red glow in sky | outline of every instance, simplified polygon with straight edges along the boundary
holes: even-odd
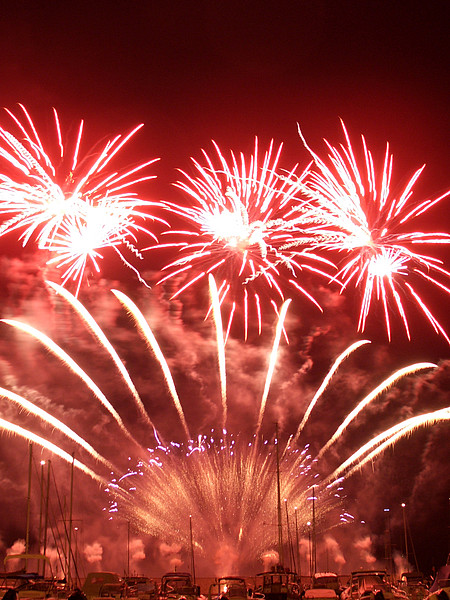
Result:
[[[400,2],[383,5],[374,0],[295,2],[194,2],[157,3],[101,2],[13,3],[2,11],[0,30],[0,103],[12,110],[18,101],[28,107],[46,140],[54,136],[53,106],[64,116],[64,127],[75,136],[80,120],[84,119],[87,148],[103,138],[145,124],[129,149],[126,167],[158,155],[162,160],[153,169],[158,178],[145,188],[149,200],[183,202],[181,192],[171,185],[181,177],[175,169],[191,170],[191,160],[215,140],[223,151],[252,153],[256,135],[262,145],[283,143],[283,160],[288,170],[311,159],[296,131],[298,122],[311,148],[320,149],[324,137],[333,145],[341,143],[340,117],[354,140],[363,132],[373,152],[382,157],[387,140],[396,159],[399,192],[422,163],[427,165],[415,187],[417,197],[438,197],[448,189],[449,73],[448,1],[440,0],[406,8]],[[213,420],[219,383],[213,377],[216,357],[203,319],[206,295],[194,294],[170,304],[171,289],[152,293],[110,255],[104,261],[102,276],[80,290],[83,299],[113,335],[141,394],[150,407],[151,417],[169,431],[175,410],[161,394],[162,380],[148,378],[149,364],[133,346],[136,337],[109,298],[111,286],[127,291],[156,320],[158,337],[175,370],[188,422],[200,428]],[[369,472],[357,475],[348,489],[353,511],[359,507],[380,557],[383,552],[384,508],[408,505],[418,555],[425,572],[445,561],[448,547],[443,524],[448,512],[448,427],[434,426],[401,443]],[[382,312],[375,311],[365,333],[376,349],[353,362],[330,392],[329,403],[320,407],[307,432],[313,444],[323,443],[331,404],[337,419],[360,390],[369,389],[396,367],[422,360],[442,363],[434,378],[419,377],[414,384],[396,387],[348,439],[348,449],[362,442],[368,426],[390,427],[390,416],[403,417],[448,405],[448,344],[413,318],[411,344],[394,318],[391,344],[386,343]],[[268,404],[271,418],[283,422],[287,432],[292,418],[300,416],[331,360],[353,340],[360,297],[330,293],[326,286],[317,286],[318,300],[328,313],[326,319],[308,306],[290,308],[286,326],[291,344],[282,351],[278,384]],[[76,355],[100,377],[129,422],[143,434],[137,410],[127,407],[124,396],[116,391],[102,360],[94,351],[92,340],[67,311],[53,305],[44,283],[43,261],[27,249],[19,251],[15,239],[0,239],[0,318],[21,318],[65,343],[74,342]],[[2,384],[29,394],[41,405],[103,441],[105,453],[116,453],[114,436],[108,435],[108,419],[98,410],[93,423],[89,397],[35,346],[3,328],[0,333]],[[23,506],[7,524],[0,519],[0,536],[3,552],[24,535],[27,456],[26,443],[1,435],[0,462],[3,484],[10,489],[5,514],[12,514],[10,507]],[[269,335],[247,345],[231,336],[228,350],[236,378],[229,393],[236,396],[233,426],[237,430],[253,413],[254,397],[270,342]],[[85,542],[93,561],[103,545],[106,568],[121,568],[107,563],[108,551],[121,535],[119,526],[110,533],[100,515],[102,498],[83,507]],[[427,214],[424,231],[449,231],[448,199]],[[139,569],[154,561],[162,571],[173,558],[170,548],[147,544],[147,562],[136,562]],[[432,303],[442,327],[449,329],[447,295],[427,292],[426,301]],[[15,409],[2,401],[2,417],[17,417]],[[401,540],[401,512],[391,522]],[[153,283],[160,275],[155,266],[144,273]],[[80,497],[96,490],[80,481]],[[31,418],[21,414],[24,424],[31,426]],[[126,460],[126,445],[117,454]]]

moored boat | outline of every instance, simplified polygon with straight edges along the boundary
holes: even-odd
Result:
[[[169,598],[172,600],[180,600],[183,598],[186,600],[196,600],[200,594],[200,587],[194,584],[191,574],[187,572],[168,572],[161,579],[160,595],[159,596],[160,600],[165,600]]]
[[[210,585],[208,593],[208,600],[248,600],[248,589],[244,578],[235,576],[231,576],[227,577],[222,577],[217,579]]]
[[[264,572],[257,574],[257,590],[263,593],[266,600],[299,600],[301,595],[301,588],[298,582],[298,577],[296,573],[278,565],[270,571]]]
[[[9,554],[4,558],[5,569],[10,561],[14,561],[22,564],[21,570],[11,571],[6,570],[2,575],[2,580],[0,584],[0,589],[4,590],[4,595],[9,590],[14,590],[16,598],[20,600],[36,600],[54,598],[66,598],[68,594],[65,580],[59,580],[55,578],[51,570],[51,566],[49,558],[45,555],[39,554],[21,553],[23,554]]]

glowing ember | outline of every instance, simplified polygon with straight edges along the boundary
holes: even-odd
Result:
[[[305,270],[330,279],[317,265],[333,266],[311,248],[283,251],[282,247],[293,241],[301,226],[297,214],[292,215],[298,180],[302,181],[306,172],[297,177],[295,184],[286,182],[294,175],[295,168],[283,182],[277,172],[282,145],[274,152],[273,141],[260,161],[257,139],[254,152],[248,159],[242,153],[239,160],[232,152],[229,164],[216,144],[218,164],[214,165],[212,160],[204,151],[205,165],[193,160],[198,175],[194,178],[183,172],[187,181],[175,184],[194,202],[189,205],[167,203],[168,210],[184,219],[186,229],[166,232],[179,240],[153,247],[153,249],[168,247],[176,248],[179,256],[163,269],[168,272],[159,283],[172,279],[182,280],[172,298],[212,273],[217,282],[223,312],[228,313],[226,330],[229,331],[236,307],[241,308],[244,314],[244,333],[247,338],[250,308],[256,313],[256,321],[261,332],[261,301],[268,296],[276,313],[285,296],[282,290],[282,275],[295,283],[299,291],[317,305],[316,299],[298,281],[300,271]]]
[[[99,408],[106,409],[119,427],[128,447],[133,449],[130,466],[125,472],[115,468],[108,459],[63,423],[41,409],[24,396],[5,389],[0,390],[2,396],[49,424],[70,442],[78,445],[86,460],[97,464],[94,468],[77,459],[75,466],[98,481],[102,481],[109,492],[111,513],[119,512],[134,523],[139,530],[168,541],[176,541],[189,547],[189,534],[185,525],[188,514],[195,520],[197,551],[209,557],[220,547],[232,547],[240,561],[259,558],[264,552],[277,547],[276,505],[277,501],[276,483],[278,458],[280,462],[281,494],[286,506],[286,517],[295,509],[301,535],[307,533],[310,516],[310,498],[315,495],[317,526],[323,529],[351,519],[343,509],[344,502],[336,485],[356,468],[361,467],[385,447],[416,428],[449,418],[449,408],[406,420],[378,435],[345,461],[328,477],[319,476],[320,458],[332,444],[338,444],[345,430],[359,413],[402,377],[435,366],[431,363],[420,363],[406,367],[392,374],[356,405],[317,456],[310,451],[309,446],[296,443],[306,422],[337,369],[349,355],[368,341],[356,342],[339,355],[314,396],[296,433],[284,442],[275,438],[265,439],[259,434],[273,375],[276,370],[275,358],[281,338],[283,313],[276,332],[259,410],[255,410],[255,433],[248,437],[244,434],[234,435],[225,428],[207,432],[196,431],[196,437],[190,436],[181,402],[166,360],[144,315],[123,292],[114,291],[115,295],[129,312],[160,365],[186,435],[185,442],[167,441],[153,427],[154,441],[141,446],[114,410],[111,404],[85,371],[63,350],[42,333],[19,321],[2,320],[6,324],[35,338],[69,367],[97,398]],[[50,286],[68,302],[114,360],[119,373],[139,406],[138,395],[122,362],[95,320],[74,296],[58,285]],[[29,430],[3,419],[0,426],[5,431],[19,435],[55,453],[68,462],[74,460],[70,454]],[[114,474],[107,485],[104,470],[113,467]],[[212,302],[217,303],[215,286],[211,285]],[[221,402],[227,404],[226,392]]]
[[[26,109],[19,104],[24,116],[24,124],[12,112],[8,111],[23,141],[19,141],[8,129],[0,128],[0,156],[6,163],[6,167],[13,175],[0,174],[0,214],[8,217],[0,229],[2,237],[18,230],[24,246],[35,238],[39,249],[47,251],[51,257],[48,262],[55,265],[62,270],[62,282],[75,281],[78,294],[87,263],[91,262],[95,270],[99,271],[98,261],[102,258],[101,250],[112,247],[127,266],[138,272],[124,257],[123,249],[130,251],[134,256],[139,255],[134,245],[138,231],[154,237],[152,233],[141,224],[150,219],[155,220],[146,211],[156,203],[143,200],[133,190],[138,183],[153,179],[155,175],[145,175],[145,169],[159,159],[153,159],[121,172],[105,170],[115,156],[143,125],[138,126],[125,136],[119,135],[81,161],[80,154],[84,122],[81,120],[71,156],[68,156],[63,142],[58,114],[54,109],[54,115],[59,153],[55,161],[50,158]]]
[[[343,282],[343,290],[351,284],[363,291],[358,327],[358,331],[364,331],[373,300],[381,303],[384,311],[387,336],[391,337],[390,312],[395,311],[399,315],[409,338],[410,334],[404,298],[409,296],[430,322],[436,332],[442,334],[450,344],[449,337],[417,291],[416,282],[428,282],[448,293],[450,289],[436,278],[450,279],[450,273],[444,269],[442,261],[436,258],[418,253],[415,249],[418,245],[437,245],[450,243],[450,233],[411,231],[412,222],[450,194],[450,190],[435,199],[416,202],[412,201],[413,187],[425,166],[417,170],[398,197],[391,192],[391,179],[393,167],[393,159],[387,144],[381,176],[377,177],[373,158],[363,136],[364,170],[359,168],[346,128],[342,125],[347,143],[339,149],[326,142],[329,152],[329,166],[316,154],[308,148],[314,160],[315,167],[305,181],[299,181],[299,191],[311,199],[311,204],[298,209],[313,227],[317,239],[311,242],[325,251],[337,251],[339,255],[339,270],[335,278]]]

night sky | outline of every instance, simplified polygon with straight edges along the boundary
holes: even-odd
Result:
[[[387,140],[394,155],[393,187],[400,189],[423,163],[427,165],[415,187],[415,195],[435,198],[448,190],[449,70],[448,1],[414,3],[349,0],[278,2],[200,2],[17,2],[2,10],[0,29],[0,99],[2,106],[13,110],[19,101],[27,107],[44,139],[52,139],[51,107],[58,109],[64,131],[74,132],[81,118],[85,121],[86,147],[142,123],[146,124],[126,151],[127,163],[160,157],[153,170],[157,178],[145,188],[150,200],[178,200],[181,192],[170,185],[180,177],[176,169],[191,170],[190,157],[200,158],[202,148],[211,152],[213,139],[225,151],[251,153],[256,135],[262,145],[283,142],[282,166],[306,165],[310,158],[297,133],[298,124],[312,149],[324,153],[323,137],[335,145],[343,141],[339,118],[343,119],[356,147],[361,133],[381,162]],[[198,365],[213,345],[200,298],[188,293],[173,310],[163,295],[142,286],[122,264],[106,256],[101,276],[92,276],[80,295],[122,350],[143,397],[152,397],[147,409],[166,435],[180,436],[180,426],[159,395],[157,383],[146,380],[143,361],[130,330],[108,290],[113,287],[122,289],[150,314],[181,387],[187,418],[204,431],[214,423],[217,408],[209,396],[219,392],[208,380],[208,364]],[[410,507],[410,526],[420,567],[427,573],[444,563],[449,549],[448,533],[450,481],[448,470],[448,425],[439,424],[411,436],[348,482],[349,509],[366,525],[372,540],[371,551],[382,561],[386,506],[391,508],[394,543],[401,549],[403,529],[400,502]],[[412,415],[448,406],[450,368],[448,345],[419,314],[413,321],[411,343],[395,322],[393,342],[388,343],[376,310],[365,334],[374,344],[351,361],[310,424],[311,444],[318,449],[349,408],[391,371],[418,360],[439,362],[438,371],[398,384],[344,441],[352,449],[369,438],[375,422],[380,430]],[[322,318],[309,306],[294,303],[287,325],[291,345],[284,352],[280,379],[275,385],[265,433],[270,436],[271,423],[279,419],[286,432],[300,419],[306,403],[295,399],[311,396],[333,359],[348,344],[362,336],[356,333],[358,298],[355,292],[340,302],[329,293],[330,312]],[[67,310],[54,303],[43,283],[44,260],[31,249],[22,250],[13,236],[0,240],[1,264],[0,316],[20,318],[75,346],[76,355],[87,364],[92,346]],[[47,354],[4,328],[0,329],[1,386],[36,391],[35,401],[59,414],[76,420],[85,432],[100,412],[76,389],[68,400],[61,366],[49,361],[42,370]],[[24,535],[25,516],[14,508],[25,501],[27,442],[2,435],[0,461],[2,489],[3,516],[0,520],[0,556]],[[258,392],[264,370],[259,365],[271,343],[270,335],[247,343],[235,338],[229,343],[234,360],[230,390],[250,389],[240,405],[231,395],[233,430],[246,430],[243,424],[251,413],[251,391]],[[91,482],[78,484],[93,496],[90,504],[80,492],[78,513],[84,512],[85,544],[104,546],[103,568],[120,570],[123,566],[106,548],[122,533],[105,522],[103,494]],[[136,568],[165,571],[169,554],[147,541],[146,559],[137,559]],[[423,218],[423,229],[449,231],[448,198]],[[427,297],[441,323],[449,330],[447,294],[432,290]],[[102,416],[94,425],[105,453],[121,454],[102,429]],[[1,415],[31,425],[32,420],[2,402]],[[146,255],[144,271],[152,281],[162,264]],[[343,574],[363,564],[354,555],[338,567]],[[189,371],[186,348],[196,357],[195,377]],[[98,355],[90,365],[100,377],[105,366]],[[351,534],[340,538],[350,555]],[[130,427],[134,417],[122,401]],[[449,251],[439,249],[439,256],[448,262]],[[254,383],[243,376],[255,373]]]

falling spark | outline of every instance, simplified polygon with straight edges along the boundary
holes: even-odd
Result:
[[[407,375],[412,374],[420,370],[434,368],[438,367],[433,363],[416,363],[396,371],[362,399],[354,409],[350,412],[336,431],[330,438],[320,451],[318,455],[318,459],[322,456],[325,451],[341,436],[343,432],[362,410],[367,406],[383,392],[391,386],[397,381]]]
[[[310,242],[322,250],[337,253],[340,260],[336,280],[342,282],[342,292],[351,284],[363,291],[357,331],[364,331],[373,302],[381,303],[384,313],[387,336],[391,339],[391,312],[396,312],[403,324],[407,337],[411,339],[408,319],[401,292],[408,294],[436,331],[450,343],[447,333],[428,307],[417,290],[414,280],[426,281],[450,294],[450,288],[429,275],[433,274],[449,279],[450,274],[443,266],[442,260],[416,252],[417,245],[441,245],[450,243],[450,233],[410,231],[413,220],[450,195],[450,190],[433,200],[412,202],[413,188],[425,165],[416,171],[397,197],[391,191],[391,180],[393,168],[393,158],[387,143],[381,178],[376,177],[373,157],[363,136],[364,169],[359,169],[347,130],[342,122],[346,143],[337,148],[325,141],[329,151],[328,157],[330,166],[309,148],[300,130],[300,135],[315,164],[307,179],[298,183],[299,191],[310,199],[310,204],[299,207],[303,219],[308,221],[315,236],[310,238]]]
[[[8,217],[0,227],[0,237],[19,230],[23,247],[35,238],[39,250],[46,251],[50,256],[48,263],[62,270],[61,278],[64,286],[70,280],[75,282],[77,296],[88,263],[92,264],[95,271],[99,271],[99,260],[103,258],[102,249],[111,248],[119,255],[121,260],[139,276],[139,272],[123,255],[124,247],[136,257],[141,257],[135,245],[136,233],[143,233],[156,239],[153,233],[139,222],[159,220],[149,215],[147,211],[157,203],[142,200],[132,189],[139,183],[154,179],[155,175],[142,175],[157,159],[150,160],[123,172],[113,171],[108,174],[105,169],[120,150],[144,125],[139,125],[124,137],[119,135],[81,161],[79,155],[84,124],[81,120],[72,159],[66,157],[58,114],[54,109],[55,124],[60,152],[57,163],[46,152],[31,118],[24,106],[19,104],[25,120],[25,125],[11,111],[6,110],[20,133],[21,141],[5,128],[0,128],[0,159],[4,161],[9,170],[17,174],[13,177],[0,173],[0,214]]]
[[[40,342],[80,378],[84,382],[94,395],[108,411],[112,416],[126,437],[134,443],[136,443],[134,436],[129,432],[118,413],[103,393],[95,383],[83,369],[59,346],[49,337],[35,328],[25,323],[16,320],[8,319],[1,319],[0,321],[26,333],[36,339]]]
[[[258,435],[260,431],[265,411],[266,404],[275,367],[277,360],[277,355],[285,318],[291,300],[287,300],[282,306],[277,324],[274,340],[272,351],[270,355],[269,362],[264,389],[261,401],[260,409],[256,429],[256,435]]]
[[[346,471],[346,477],[350,476],[357,470],[362,469],[364,465],[373,460],[388,447],[392,445],[402,437],[409,435],[417,428],[431,425],[439,421],[450,420],[450,407],[446,407],[429,413],[412,417],[382,432],[360,448],[351,456],[345,461],[330,475],[324,480],[323,486],[332,481],[335,486],[340,480],[338,478]]]
[[[0,418],[0,428],[10,433],[15,434],[48,450],[65,461],[71,464],[101,484],[107,486],[108,482],[105,478],[100,476],[84,464],[56,445],[49,441],[21,427],[2,418]]]
[[[46,281],[46,285],[52,288],[55,292],[63,297],[66,301],[70,303],[80,317],[87,325],[103,348],[105,348],[112,358],[123,379],[131,393],[144,420],[150,427],[154,427],[138,393],[125,366],[112,345],[109,341],[101,328],[92,316],[83,305],[80,301],[64,288],[50,281]]]
[[[350,354],[363,345],[370,343],[370,340],[361,340],[354,343],[347,348],[340,354],[323,380],[317,391],[313,397],[305,413],[294,437],[292,441],[295,443],[298,439],[314,407],[321,396],[327,387],[336,371],[342,363]]]
[[[17,404],[27,412],[36,416],[56,429],[80,446],[96,460],[100,462],[109,469],[113,470],[116,468],[80,436],[66,425],[44,410],[35,405],[34,403],[19,395],[6,389],[0,387],[0,396],[8,399]]]
[[[157,245],[147,249],[174,248],[179,256],[163,268],[168,273],[159,280],[159,285],[171,279],[177,281],[177,288],[171,299],[176,297],[211,273],[217,281],[222,309],[228,306],[228,332],[238,305],[244,317],[244,334],[247,338],[250,311],[256,311],[258,329],[261,330],[261,316],[262,300],[269,297],[277,311],[284,298],[281,282],[284,277],[290,280],[301,293],[320,308],[319,304],[298,280],[301,270],[317,274],[330,280],[331,276],[319,269],[316,264],[333,267],[332,263],[310,248],[281,251],[282,247],[295,239],[295,231],[299,229],[298,214],[291,218],[299,181],[306,177],[306,172],[295,178],[295,183],[288,183],[289,177],[282,179],[277,173],[282,144],[276,151],[272,142],[260,161],[258,142],[256,138],[254,153],[247,160],[242,153],[239,160],[232,151],[229,164],[216,144],[214,144],[218,159],[218,167],[204,151],[205,166],[194,160],[197,178],[182,172],[187,181],[174,184],[192,201],[189,205],[166,203],[168,210],[185,222],[186,230],[170,230],[164,233],[176,238],[173,242]],[[294,178],[295,167],[288,176]]]
[[[119,290],[112,290],[113,293],[127,310],[135,321],[138,328],[159,362],[163,371],[169,391],[171,395],[187,438],[191,438],[179,397],[175,387],[174,381],[166,360],[152,331],[144,316],[134,302]]]
[[[223,422],[222,429],[226,428],[227,420],[227,403],[226,380],[225,349],[225,340],[224,342],[220,305],[217,288],[213,277],[210,273],[209,281],[211,301],[216,329],[219,371],[221,384],[221,396],[223,411]]]

